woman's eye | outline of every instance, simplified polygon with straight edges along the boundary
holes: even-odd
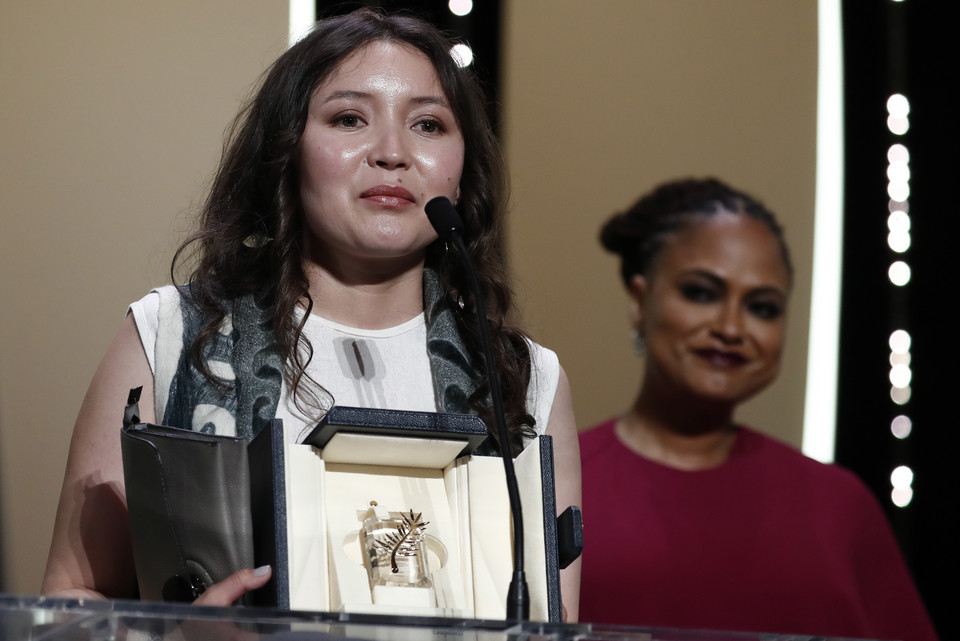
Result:
[[[711,288],[698,284],[688,284],[680,287],[681,295],[687,300],[693,302],[711,302],[717,299],[717,293]]]
[[[356,128],[362,125],[362,121],[359,116],[352,114],[343,114],[335,117],[332,122],[336,126],[351,129]]]
[[[415,128],[421,132],[430,134],[435,133],[441,133],[445,130],[443,126],[439,121],[432,119],[425,119],[416,123]]]
[[[773,320],[779,318],[783,312],[783,307],[778,303],[766,301],[759,301],[748,304],[748,309],[750,313],[759,318],[765,320]]]

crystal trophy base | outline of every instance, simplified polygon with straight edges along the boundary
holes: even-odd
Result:
[[[372,501],[364,516],[361,531],[361,541],[364,565],[367,571],[373,604],[377,605],[432,608],[437,605],[427,551],[425,530],[428,523],[422,520],[421,515],[411,510],[405,512],[391,511],[377,505],[376,501]]]

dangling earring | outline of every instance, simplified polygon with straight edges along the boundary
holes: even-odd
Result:
[[[645,346],[643,337],[638,330],[634,329],[632,334],[635,356],[641,356],[644,354]]]

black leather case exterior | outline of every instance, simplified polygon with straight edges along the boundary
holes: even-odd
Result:
[[[151,600],[177,600],[193,598],[197,592],[225,578],[237,569],[253,567],[253,544],[246,440],[236,438],[210,435],[152,424],[136,424],[123,429],[121,439],[126,492],[134,553],[141,599]]]
[[[255,560],[255,566],[270,565],[273,569],[271,579],[264,587],[251,593],[251,605],[277,608],[286,610],[290,608],[289,579],[290,573],[287,544],[286,485],[285,447],[283,425],[281,419],[275,419],[250,442],[248,449],[250,471]]]

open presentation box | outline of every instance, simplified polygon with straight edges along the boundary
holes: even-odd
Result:
[[[261,604],[294,609],[492,619],[503,619],[513,563],[511,515],[502,460],[498,457],[467,455],[486,435],[486,426],[476,417],[439,414],[335,407],[306,441],[317,445],[285,443],[280,420],[273,421],[249,446],[256,564],[272,564],[274,576],[259,596]],[[552,446],[550,436],[534,439],[514,461],[523,509],[525,567],[530,596],[530,619],[560,622],[561,614]],[[418,557],[426,557],[428,570],[419,582],[396,585],[380,564],[387,581],[371,580],[370,524],[402,516],[401,535],[424,522]]]

